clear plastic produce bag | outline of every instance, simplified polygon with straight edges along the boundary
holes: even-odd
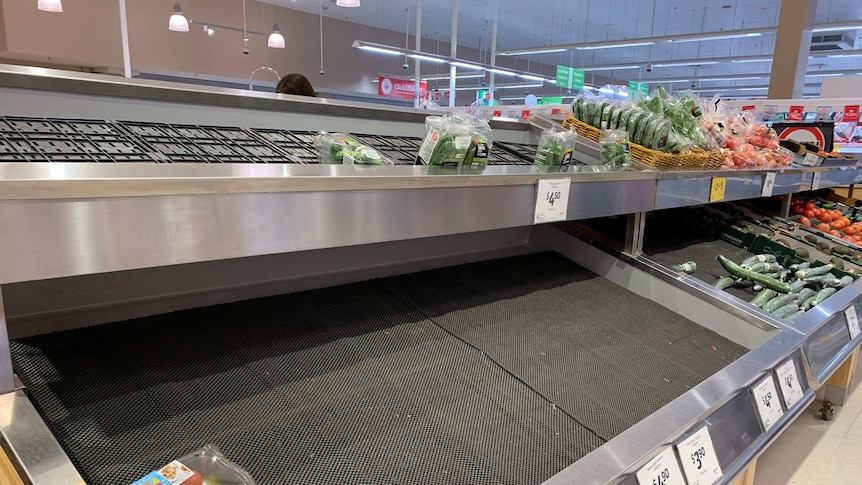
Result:
[[[600,143],[602,163],[606,170],[611,171],[621,171],[627,169],[631,162],[630,148],[628,136],[626,132],[622,130],[605,130],[602,135]]]
[[[535,159],[535,165],[546,166],[566,166],[572,164],[572,156],[577,140],[577,136],[575,132],[568,130],[564,131],[560,130],[545,130],[541,136]]]
[[[215,445],[209,444],[198,450],[183,457],[178,461],[201,474],[204,481],[204,485],[216,484],[221,485],[255,485],[254,481],[250,475],[240,467],[226,458]]]
[[[464,113],[457,113],[440,117],[429,117],[426,121],[427,133],[419,152],[419,160],[422,164],[434,166],[467,167],[473,170],[482,170],[487,164],[493,142],[491,129],[487,121]]]
[[[315,138],[315,146],[321,164],[369,165],[391,165],[395,162],[381,154],[376,150],[360,143],[348,135],[341,133],[334,133],[320,132]]]

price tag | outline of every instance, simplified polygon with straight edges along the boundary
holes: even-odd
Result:
[[[815,172],[813,175],[812,181],[812,185],[811,190],[819,190],[822,173],[820,172]]]
[[[537,192],[537,197],[534,216],[534,224],[562,221],[566,221],[569,196],[571,183],[571,179],[542,179],[538,181]]]
[[[772,172],[766,174],[764,180],[762,189],[761,194],[762,197],[772,197],[776,178],[776,173]]]
[[[806,166],[815,167],[820,165],[821,159],[817,154],[813,153],[807,153],[802,162],[802,165]]]
[[[791,359],[776,368],[776,373],[780,386],[782,396],[786,408],[790,409],[793,405],[801,400],[803,396],[803,392],[802,387],[799,381],[798,374],[794,361]]]
[[[725,198],[726,185],[727,179],[724,177],[717,177],[712,179],[711,184],[709,203],[720,201]]]
[[[764,430],[769,430],[778,420],[784,413],[782,406],[777,399],[778,395],[774,380],[771,374],[760,381],[752,389],[752,393],[755,399],[760,419],[763,426]]]
[[[667,447],[649,462],[636,472],[636,477],[639,485],[686,485],[686,483],[672,447]]]
[[[715,452],[708,427],[705,426],[688,438],[676,445],[682,464],[689,485],[711,485],[720,479],[723,474]]]
[[[850,306],[844,311],[847,324],[850,334],[851,340],[855,339],[860,333],[860,328],[856,311],[855,306]]]

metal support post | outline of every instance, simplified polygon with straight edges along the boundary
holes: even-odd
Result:
[[[638,212],[628,216],[627,228],[624,249],[624,253],[634,258],[639,257],[642,253],[645,228],[646,213]]]
[[[496,66],[497,34],[498,36],[498,20],[493,18],[492,23],[491,48],[490,63],[492,67]],[[490,96],[492,103],[495,98],[496,90],[495,77],[495,73],[492,71],[489,76]]]
[[[415,68],[414,103],[414,108],[419,109],[421,102],[421,94],[420,90],[421,82],[420,76],[421,74],[421,70],[420,66],[421,62],[419,58],[414,58]],[[415,46],[416,52],[421,52],[421,40],[422,32],[421,34],[422,13],[421,2],[417,2],[416,9]]]
[[[451,58],[457,58],[458,26],[458,0],[452,0],[452,22],[451,45]],[[455,65],[450,65],[449,99],[449,107],[455,107],[457,69]]]
[[[128,25],[126,11],[126,0],[119,0],[119,9],[121,29],[121,35],[123,59],[124,71],[124,77],[131,78],[130,54],[129,51]]]
[[[789,218],[793,194],[786,194],[782,199],[782,203],[780,211],[780,216],[784,218]]]
[[[8,334],[5,313],[5,308],[3,303],[2,288],[0,288],[0,394],[4,394],[15,390],[14,375],[11,358],[10,344]]]

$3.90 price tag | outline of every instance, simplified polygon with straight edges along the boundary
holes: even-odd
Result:
[[[855,306],[850,306],[844,311],[847,324],[850,334],[851,340],[855,339],[860,333],[860,328],[856,311]]]
[[[723,474],[715,452],[708,427],[704,426],[699,430],[676,446],[689,485],[711,485],[720,479]]]
[[[717,178],[712,178],[711,183],[709,202],[711,203],[723,200],[725,197],[726,187],[727,181],[726,177],[715,177]]]
[[[534,216],[534,224],[562,221],[566,221],[569,196],[571,184],[571,179],[539,179],[537,187],[537,197]]]
[[[776,368],[776,372],[785,406],[788,410],[803,398],[803,391],[798,376],[797,370],[793,359],[790,359]]]
[[[772,172],[765,175],[762,189],[761,194],[762,197],[772,197],[776,178],[776,173]]]
[[[672,447],[667,447],[649,462],[637,471],[636,476],[639,485],[686,485],[685,481],[674,451]]]
[[[820,186],[822,173],[820,172],[815,172],[812,176],[812,181],[811,190],[819,190]]]
[[[764,430],[768,430],[783,416],[784,412],[780,402],[778,400],[778,394],[772,374],[769,374],[754,386],[751,391],[755,399],[759,417],[763,426]]]

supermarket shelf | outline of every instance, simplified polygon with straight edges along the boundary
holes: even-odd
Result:
[[[738,172],[732,171],[714,171],[712,172],[663,172],[658,182],[655,210],[662,209],[684,207],[707,204],[711,202],[741,200],[761,197],[762,190],[767,171]],[[773,195],[782,195],[799,192],[806,172],[800,168],[776,172]],[[712,181],[717,178],[726,179],[726,188],[723,197],[717,200],[711,200],[711,193]]]

